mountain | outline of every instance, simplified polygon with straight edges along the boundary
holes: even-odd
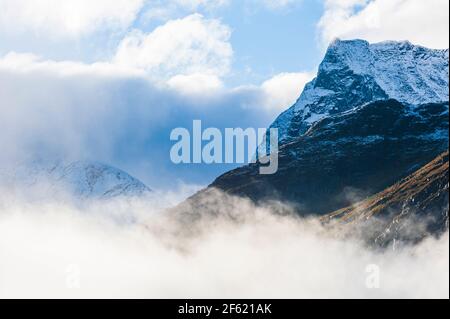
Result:
[[[281,141],[278,156],[280,169],[273,175],[260,175],[258,164],[251,164],[231,171],[217,178],[209,187],[190,198],[189,203],[190,207],[202,202],[211,191],[218,189],[230,194],[248,198],[255,202],[278,200],[292,204],[300,215],[323,215],[351,205],[383,190],[409,175],[448,149],[449,112],[448,63],[448,50],[435,50],[413,45],[408,42],[387,42],[372,44],[362,40],[342,41],[336,40],[328,49],[315,79],[307,85],[295,105],[279,116],[272,126],[278,128]]]
[[[313,124],[307,132],[289,143],[282,145],[279,150],[279,170],[273,175],[259,175],[259,164],[253,164],[236,169],[219,177],[210,185],[209,189],[217,188],[231,194],[249,198],[256,202],[275,199],[292,203],[300,215],[325,214],[350,205],[395,183],[429,162],[448,148],[449,110],[449,102],[415,105],[409,105],[393,100],[385,100],[363,105],[352,110],[327,117]],[[191,202],[208,193],[207,189],[191,198]]]
[[[287,143],[302,135],[311,127],[313,123],[328,116],[337,114],[374,101],[393,99],[405,104],[418,105],[428,103],[436,103],[448,101],[449,57],[449,50],[434,50],[414,45],[408,42],[386,42],[371,44],[363,40],[355,40],[345,41],[337,40],[330,45],[320,66],[316,78],[306,85],[298,101],[275,120],[271,127],[279,129],[280,143]]]
[[[379,193],[365,200],[326,216],[322,220],[326,222],[336,220],[348,226],[371,223],[375,219],[379,221],[387,221],[379,225],[380,230],[373,233],[373,240],[378,244],[384,246],[398,242],[417,242],[431,234],[436,235],[444,233],[449,228],[449,152],[447,151],[435,159],[401,181]]]
[[[30,190],[37,190],[41,196],[49,196],[70,195],[79,198],[101,198],[105,199],[119,197],[138,197],[147,195],[152,192],[145,184],[120,169],[102,163],[90,161],[78,161],[69,163],[57,162],[36,161],[36,162],[24,164],[17,167],[12,171],[0,173],[0,180],[9,184],[9,188],[22,192]]]

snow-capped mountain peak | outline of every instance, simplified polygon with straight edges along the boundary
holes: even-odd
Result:
[[[57,166],[50,172],[50,176],[59,182],[63,182],[69,186],[76,195],[88,197],[104,197],[108,198],[120,196],[140,196],[150,192],[150,189],[143,183],[122,170],[99,162],[83,161],[77,161],[64,166]]]
[[[306,85],[299,99],[293,106],[278,117],[271,127],[278,127],[281,142],[287,142],[305,132],[313,123],[330,115],[337,114],[377,100],[395,99],[401,102],[414,105],[426,103],[435,103],[447,101],[449,96],[448,85],[449,70],[448,66],[449,50],[434,50],[412,44],[406,41],[402,42],[389,41],[373,44],[363,40],[351,40],[345,41],[335,40],[329,47],[321,64],[316,78]]]
[[[9,185],[9,188],[19,192],[33,192],[32,197],[55,198],[68,195],[81,199],[128,197],[139,197],[148,195],[152,192],[144,183],[120,169],[99,162],[91,161],[77,161],[73,162],[36,160],[31,162],[24,163],[11,170],[4,170],[0,171],[0,180]]]

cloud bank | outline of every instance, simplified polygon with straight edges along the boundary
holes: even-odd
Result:
[[[107,62],[88,64],[78,62],[46,60],[31,54],[10,53],[0,59],[1,102],[0,109],[0,124],[4,130],[0,140],[3,150],[0,156],[1,165],[14,165],[23,160],[65,158],[72,160],[95,160],[116,166],[143,180],[152,188],[170,188],[177,180],[205,185],[218,175],[234,167],[229,165],[219,166],[175,166],[170,160],[170,132],[177,127],[191,128],[193,119],[201,119],[205,126],[223,129],[227,127],[267,127],[278,112],[277,108],[266,107],[267,95],[273,94],[270,87],[245,87],[230,89],[223,87],[220,81],[213,82],[207,74],[176,75],[167,81],[153,79],[145,70],[123,66]],[[279,86],[275,85],[273,93],[281,97]]]
[[[82,208],[60,203],[29,204],[20,200],[10,201],[3,191],[0,212],[0,297],[77,298],[298,298],[448,298],[449,250],[448,234],[438,240],[430,239],[415,247],[407,247],[397,251],[374,251],[367,248],[359,238],[347,238],[332,233],[314,221],[275,215],[279,210],[275,204],[256,207],[243,199],[218,197],[216,205],[208,207],[223,217],[207,219],[191,224],[193,232],[189,232],[186,224],[181,224],[156,208],[152,202],[144,203],[117,202],[113,203],[94,203]],[[130,219],[118,216],[133,216],[137,222],[130,224],[117,221]],[[225,217],[232,207],[235,219]],[[159,195],[158,203],[165,199]]]
[[[144,4],[144,0],[99,0],[95,1],[81,0],[67,0],[63,1],[55,0],[0,0],[0,33],[10,33],[14,34],[23,33],[36,33],[45,37],[76,37],[93,33],[100,29],[119,30],[125,29],[135,20],[138,13]]]
[[[429,1],[413,0],[325,0],[325,11],[318,25],[319,35],[323,45],[326,45],[336,37],[347,39],[361,38],[373,42],[378,42],[388,40],[397,40],[401,41],[408,40],[414,43],[433,48],[449,48],[449,2],[445,0],[433,0]]]
[[[229,40],[231,33],[230,29],[218,20],[206,19],[197,13],[178,20],[172,20],[157,28],[149,34],[145,34],[137,30],[127,35],[120,43],[113,59],[114,63],[123,66],[131,67],[145,70],[152,75],[156,73],[160,77],[169,77],[179,75],[205,74],[210,75],[223,76],[229,72],[233,51]]]

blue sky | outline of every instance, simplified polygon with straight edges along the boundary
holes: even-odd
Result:
[[[337,37],[344,39],[362,38],[372,42],[387,40],[404,40],[434,48],[447,48],[449,35],[449,1],[443,0],[255,0],[0,0],[0,125],[3,129],[0,139],[0,164],[38,157],[63,157],[71,160],[86,159],[101,161],[121,168],[140,178],[152,188],[173,187],[173,183],[205,185],[233,166],[174,166],[169,159],[171,129],[178,127],[189,127],[194,119],[201,119],[206,126],[265,128],[298,98],[305,84],[312,79],[330,41]]]
[[[324,47],[319,43],[316,31],[317,24],[324,10],[324,3],[319,0],[307,0],[301,1],[293,0],[284,5],[272,6],[263,4],[259,1],[230,1],[211,8],[204,5],[189,7],[179,6],[170,10],[170,1],[147,1],[142,4],[132,23],[119,30],[104,29],[100,28],[87,34],[56,36],[49,30],[41,30],[30,24],[29,29],[0,33],[0,54],[5,54],[11,51],[22,52],[31,52],[45,58],[56,60],[74,60],[89,63],[110,59],[119,43],[126,33],[136,29],[151,33],[154,29],[172,19],[180,19],[194,13],[200,13],[206,18],[217,19],[230,28],[231,36],[229,40],[233,49],[232,70],[225,79],[228,86],[247,84],[258,84],[281,72],[295,72],[314,69],[320,62]],[[161,7],[171,12],[150,18],[148,12],[157,12]],[[41,27],[41,22],[35,24]]]
[[[233,32],[231,40],[236,56],[233,65],[237,73],[229,78],[230,84],[259,83],[281,72],[294,72],[311,70],[317,66],[323,56],[323,48],[321,48],[316,35],[316,25],[323,12],[323,2],[315,0],[297,2],[290,6],[274,9],[261,6],[252,7],[248,5],[243,7],[240,3],[235,2],[229,7],[223,11],[222,18],[224,22],[231,26]],[[250,69],[250,73],[246,72]]]

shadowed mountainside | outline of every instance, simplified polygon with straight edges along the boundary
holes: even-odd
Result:
[[[249,198],[255,202],[261,202],[269,200],[278,200],[293,204],[300,215],[322,215],[340,209],[380,191],[412,173],[448,149],[448,103],[427,104],[416,106],[405,105],[393,100],[375,102],[345,113],[326,118],[314,124],[305,134],[294,141],[279,147],[279,171],[273,175],[259,175],[259,164],[253,164],[233,170],[216,179],[208,188],[216,188],[230,194]],[[207,194],[207,190],[194,195],[189,201],[195,201],[198,197]]]
[[[449,152],[447,151],[409,176],[385,190],[351,206],[341,209],[322,218],[323,222],[336,220],[348,225],[355,225],[369,223],[374,219],[386,221],[378,234],[375,233],[374,239],[377,244],[386,245],[394,241],[409,241],[416,242],[432,234],[438,236],[449,229]]]

